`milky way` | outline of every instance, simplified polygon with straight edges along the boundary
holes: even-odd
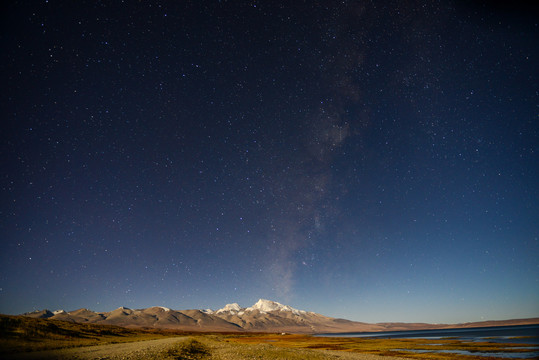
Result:
[[[41,1],[26,4],[11,2],[2,9],[2,134],[0,312],[16,313],[45,308],[109,310],[116,307],[218,308],[233,301],[246,306],[263,297],[327,315],[363,321],[411,321],[452,322],[538,316],[539,178],[537,171],[538,29],[536,12],[519,4],[379,1],[303,2],[213,1],[172,3],[146,2],[142,3]]]

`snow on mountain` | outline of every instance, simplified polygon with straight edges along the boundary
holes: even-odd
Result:
[[[260,299],[257,303],[252,306],[245,309],[245,311],[253,311],[257,310],[261,312],[261,313],[265,313],[273,311],[284,311],[291,312],[296,315],[305,314],[307,312],[302,310],[298,310],[287,305],[281,304],[270,300]]]
[[[259,311],[260,313],[265,314],[269,312],[278,311],[290,312],[296,315],[302,315],[308,313],[305,311],[296,309],[291,307],[287,305],[284,305],[274,301],[262,299],[259,299],[257,303],[250,307],[243,308],[237,303],[228,304],[224,307],[216,311],[212,311],[211,309],[201,310],[205,313],[218,315],[221,314],[225,314],[236,315],[241,316],[247,313],[255,311]]]
[[[53,311],[54,316],[55,315],[62,314],[66,314],[66,313],[65,311],[60,309],[60,310]]]
[[[242,309],[239,304],[235,303],[231,303],[233,304],[227,304],[224,308],[220,309],[215,312],[217,314],[225,312],[234,313],[240,312]]]

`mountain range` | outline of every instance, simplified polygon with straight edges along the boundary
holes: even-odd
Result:
[[[451,328],[531,324],[539,324],[539,318],[459,324],[391,323],[382,323],[372,324],[329,317],[312,312],[297,309],[269,300],[260,299],[257,303],[245,309],[236,303],[228,304],[220,310],[172,310],[166,307],[158,306],[141,309],[131,309],[124,307],[108,312],[96,312],[86,309],[80,309],[67,312],[63,310],[51,311],[47,310],[35,311],[21,315],[37,318],[46,318],[81,323],[106,324],[135,328],[149,328],[170,329],[190,331],[209,331],[240,332],[244,331],[259,332],[323,333],[392,331],[405,330]]]

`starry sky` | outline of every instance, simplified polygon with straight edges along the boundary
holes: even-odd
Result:
[[[1,99],[0,312],[14,314],[40,309],[109,311],[120,306],[139,308],[160,305],[175,309],[218,308],[234,301],[249,307],[261,297],[330,316],[369,322],[414,321],[451,323],[539,316],[539,73],[539,15],[518,2],[416,1],[59,1],[10,1],[1,5]]]

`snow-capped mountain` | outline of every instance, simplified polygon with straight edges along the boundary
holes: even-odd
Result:
[[[270,312],[277,311],[281,311],[290,312],[297,315],[308,313],[302,310],[298,310],[291,307],[287,305],[284,305],[274,301],[261,299],[256,303],[250,307],[244,308],[240,307],[240,305],[236,303],[228,304],[224,307],[216,311],[209,310],[205,310],[205,312],[213,314],[236,314],[240,316],[244,314],[249,312],[258,311],[263,314]]]
[[[269,300],[260,299],[259,301],[252,306],[245,309],[245,311],[253,311],[257,310],[262,313],[266,313],[274,311],[282,311],[291,312],[297,315],[306,314],[307,312],[303,310],[298,310],[287,305],[283,305],[277,302]]]
[[[190,331],[259,331],[304,333],[323,332],[361,331],[376,330],[376,325],[372,325],[327,317],[322,315],[293,308],[270,300],[260,299],[256,304],[245,308],[236,303],[229,304],[218,310],[173,310],[160,306],[156,306],[144,309],[132,309],[125,307],[121,307],[109,312],[96,312],[86,309],[81,309],[68,312],[60,311],[51,312],[46,310],[23,314],[26,316],[45,318],[83,323],[109,324],[130,327],[145,327],[178,329]]]
[[[210,309],[204,310],[173,310],[162,306],[158,306],[142,309],[132,309],[125,307],[121,307],[109,312],[96,312],[86,309],[80,309],[68,312],[61,310],[52,312],[48,310],[38,310],[21,315],[36,318],[41,318],[83,323],[106,324],[129,327],[171,329],[189,331],[209,331],[238,332],[247,331],[270,332],[313,333],[351,332],[370,331],[386,331],[472,327],[529,324],[539,324],[539,318],[502,321],[445,325],[441,324],[407,323],[385,323],[371,324],[327,317],[316,313],[300,310],[269,300],[260,299],[257,303],[244,309],[237,303],[229,304],[216,311]]]
[[[241,311],[242,309],[239,304],[235,303],[231,303],[233,304],[229,304],[225,305],[225,307],[216,311],[215,314],[224,313],[226,312],[231,313],[236,313]]]

